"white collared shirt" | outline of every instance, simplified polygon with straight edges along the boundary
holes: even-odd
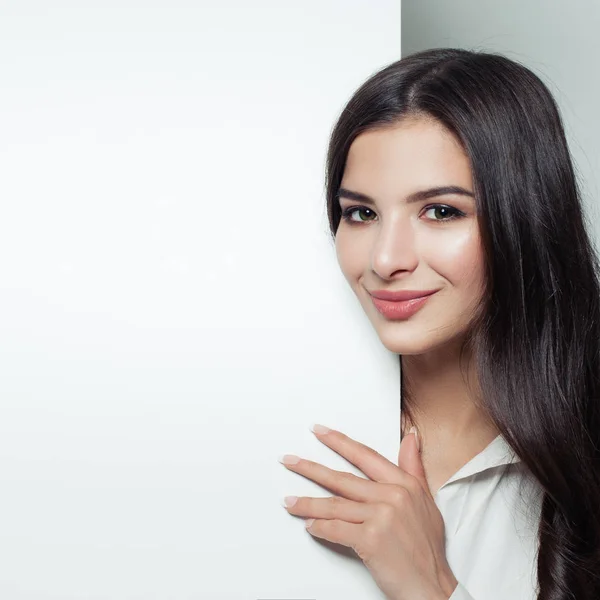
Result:
[[[459,583],[449,600],[537,600],[537,555],[539,544],[537,536],[543,496],[543,489],[528,469],[514,453],[500,434],[484,450],[474,457],[441,486],[434,497],[445,523],[447,562]]]

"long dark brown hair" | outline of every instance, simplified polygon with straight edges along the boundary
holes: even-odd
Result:
[[[493,423],[543,488],[537,569],[540,600],[600,600],[600,294],[598,258],[587,232],[580,195],[558,107],[546,85],[528,68],[499,54],[444,48],[415,53],[387,66],[365,81],[345,106],[331,133],[326,166],[326,197],[330,230],[334,239],[342,216],[337,196],[350,146],[358,135],[370,129],[396,125],[404,116],[432,116],[456,136],[470,159],[480,231],[485,259],[485,292],[466,342],[473,351],[482,404]],[[403,412],[411,409],[403,397]]]

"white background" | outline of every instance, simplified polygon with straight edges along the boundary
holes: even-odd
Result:
[[[399,360],[381,345],[340,272],[327,228],[324,195],[325,152],[331,127],[348,98],[367,76],[400,57],[400,2],[396,0],[209,1],[62,1],[2,0],[0,14],[0,597],[7,600],[42,599],[361,599],[382,597],[361,561],[317,541],[279,504],[283,495],[331,495],[277,463],[278,455],[292,453],[358,473],[309,433],[313,421],[337,428],[396,460],[399,441]]]

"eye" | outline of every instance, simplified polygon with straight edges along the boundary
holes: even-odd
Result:
[[[465,216],[465,213],[451,206],[440,204],[430,205],[425,208],[424,214],[433,211],[433,214],[437,214],[441,218],[428,218],[425,220],[443,222],[448,222]],[[363,223],[373,219],[354,219],[350,216],[355,213],[367,213],[372,216],[375,215],[374,211],[367,207],[361,206],[351,206],[342,211],[342,217],[345,221],[352,225]]]
[[[438,214],[442,214],[442,217],[439,219],[430,219],[436,221],[441,221],[445,222],[459,218],[465,216],[463,212],[453,207],[446,205],[438,204],[436,205],[431,205],[426,208],[425,212],[434,211],[439,211]]]
[[[352,206],[354,207],[349,207],[342,212],[342,217],[344,220],[353,224],[362,221],[357,221],[351,218],[351,215],[356,212],[367,212],[373,214],[375,213],[372,210],[366,207],[358,206]]]

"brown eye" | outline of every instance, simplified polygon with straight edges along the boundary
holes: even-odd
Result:
[[[438,204],[439,205],[433,205],[426,208],[425,213],[432,211],[441,217],[439,218],[427,219],[429,220],[446,222],[466,215],[463,212],[450,206]]]
[[[360,220],[352,219],[351,216],[354,213],[369,213],[372,215],[374,215],[373,211],[366,207],[360,207],[354,206],[356,207],[350,207],[344,210],[342,214],[342,218],[346,221],[350,223],[360,223],[365,221],[361,219]]]

